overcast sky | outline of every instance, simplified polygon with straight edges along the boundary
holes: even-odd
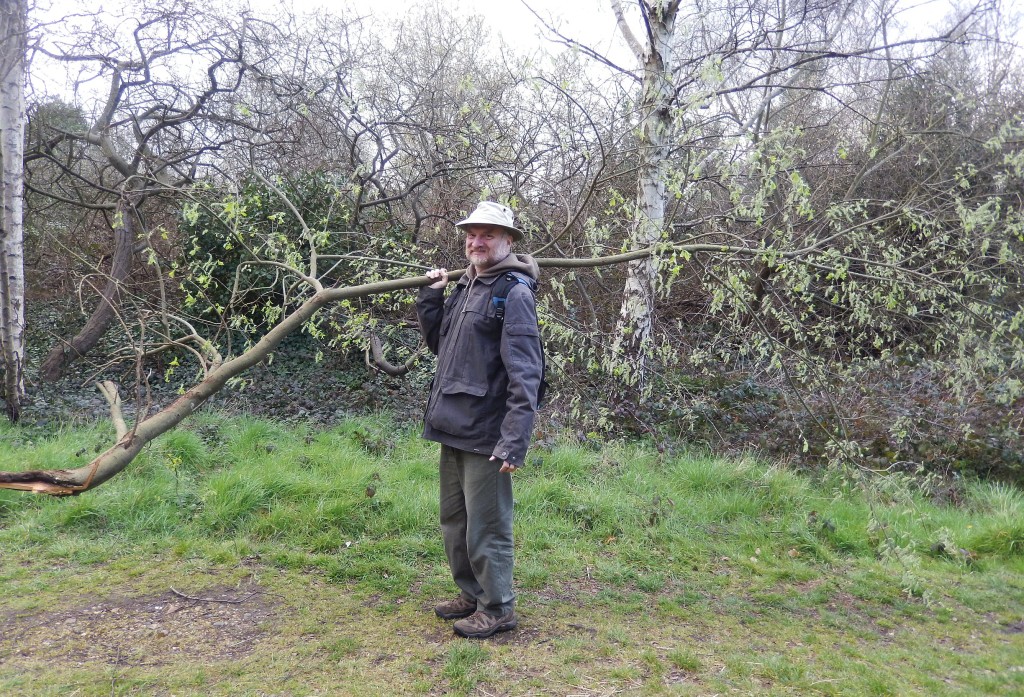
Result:
[[[456,11],[483,16],[492,31],[514,46],[545,44],[540,22],[527,6],[559,28],[562,34],[581,42],[618,62],[631,63],[627,47],[619,35],[609,0],[349,0],[349,5],[358,11],[379,16],[385,20],[409,13],[411,8],[421,5],[431,6],[440,5]],[[898,0],[899,21],[908,33],[925,34],[943,20],[956,0]],[[330,12],[339,12],[339,0],[283,0],[299,12],[321,8]],[[638,36],[641,32],[636,0],[625,0],[623,4]],[[246,0],[253,6],[276,5],[278,0]],[[1010,8],[1024,4],[1024,0],[1004,0]],[[237,8],[237,0],[224,0]]]
[[[526,5],[520,0],[350,0],[351,6],[359,10],[378,15],[385,19],[407,14],[412,7],[441,5],[449,9],[483,16],[492,31],[510,44],[534,44],[540,41],[541,26],[537,19],[527,6],[559,28],[563,33],[602,51],[608,50],[612,44],[622,45],[618,39],[614,16],[610,9],[609,0],[528,0]],[[328,0],[284,0],[298,10],[320,8],[334,12],[339,3]],[[274,4],[276,0],[248,0],[255,6],[262,4]]]
[[[513,46],[524,50],[532,46],[545,46],[557,52],[557,45],[550,43],[551,36],[543,31],[540,22],[527,6],[559,28],[562,33],[592,48],[623,66],[630,66],[633,62],[624,41],[619,37],[609,0],[454,0],[281,0],[204,0],[210,4],[219,4],[232,11],[241,12],[247,5],[258,11],[271,13],[283,3],[299,16],[317,10],[343,14],[356,10],[358,14],[376,15],[382,23],[409,13],[414,7],[442,5],[452,11],[483,16],[491,31]],[[89,13],[102,8],[122,16],[131,16],[139,8],[135,0],[36,0],[36,17],[54,20],[74,12]],[[930,25],[945,16],[953,0],[899,0],[901,18],[919,32],[925,32]],[[635,25],[634,32],[640,33],[639,14],[635,0],[626,0],[624,4]],[[1014,2],[1024,4],[1024,0],[1005,0],[1012,7]]]
[[[563,33],[603,53],[618,53],[626,49],[617,31],[609,0],[279,0],[205,0],[210,4],[219,4],[228,9],[240,12],[248,5],[256,10],[268,11],[283,4],[300,14],[320,9],[331,13],[344,13],[353,7],[357,12],[379,16],[383,21],[406,14],[414,7],[440,5],[452,10],[483,16],[493,32],[501,36],[512,45],[535,44],[543,42],[541,24],[527,6],[560,28]],[[134,12],[138,5],[132,0],[35,0],[39,14],[53,18],[73,12],[90,12],[99,9],[113,10],[117,14]],[[930,24],[943,18],[954,0],[898,0],[902,19],[922,31]],[[623,4],[637,25],[635,31],[639,31],[639,13],[635,0],[626,0]],[[1024,0],[1004,0],[1010,8]]]
[[[433,7],[439,4],[451,10],[482,16],[492,32],[514,46],[525,47],[544,44],[540,22],[520,0],[205,0],[212,5],[219,4],[229,10],[241,13],[248,6],[258,12],[271,13],[283,4],[297,14],[307,14],[318,10],[342,14],[355,10],[359,14],[377,15],[383,22],[406,15],[417,6]],[[608,55],[625,59],[626,45],[618,38],[614,18],[607,0],[528,0],[530,7],[559,27],[564,34]],[[34,13],[38,20],[53,22],[75,13],[85,14],[104,10],[116,16],[133,16],[139,6],[132,0],[37,0]],[[38,57],[34,66],[36,72],[33,87],[45,93],[62,92],[63,71],[50,71],[44,57]]]

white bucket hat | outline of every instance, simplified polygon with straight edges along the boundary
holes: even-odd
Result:
[[[514,218],[512,210],[508,207],[500,203],[489,201],[484,201],[479,203],[474,211],[465,219],[455,224],[459,228],[471,225],[494,225],[506,228],[516,243],[526,237],[523,232],[514,226]]]

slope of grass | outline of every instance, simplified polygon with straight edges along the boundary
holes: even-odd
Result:
[[[1008,486],[980,483],[963,485],[956,507],[933,504],[928,487],[912,478],[877,480],[835,476],[816,479],[750,459],[730,461],[688,452],[665,455],[639,445],[582,446],[568,442],[536,451],[516,477],[517,578],[521,628],[482,643],[460,640],[431,611],[432,603],[453,595],[437,528],[436,447],[394,427],[386,418],[354,420],[332,430],[318,431],[211,414],[157,441],[124,473],[97,490],[69,499],[50,499],[0,490],[0,694],[289,694],[800,694],[1024,694],[1024,494]],[[111,435],[103,426],[51,433],[0,426],[0,469],[54,467],[83,461]]]

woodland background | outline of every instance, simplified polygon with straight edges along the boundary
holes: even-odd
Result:
[[[26,58],[23,259],[24,359],[4,363],[8,412],[42,428],[107,412],[94,381],[117,381],[128,419],[172,413],[161,433],[202,404],[329,423],[352,413],[384,410],[415,421],[433,365],[419,346],[412,301],[418,276],[431,267],[465,265],[453,224],[484,197],[506,201],[529,236],[519,249],[545,260],[539,300],[552,391],[536,437],[569,432],[582,441],[641,436],[669,449],[678,439],[726,452],[753,451],[801,465],[951,478],[976,475],[1020,482],[1024,476],[1023,296],[1024,78],[1013,3],[937,4],[926,27],[903,0],[612,1],[628,61],[613,59],[548,25],[542,42],[505,43],[478,16],[415,5],[398,23],[382,23],[354,5],[305,16],[286,7],[244,12],[210,3],[142,1],[105,14],[82,8],[54,21],[26,6],[24,32],[5,28],[4,55]],[[17,335],[18,290],[7,284],[4,336]],[[291,317],[293,323],[271,347],[263,338]],[[197,386],[206,390],[189,403],[174,402]],[[4,2],[5,21],[21,2]],[[11,378],[19,364],[24,395]]]

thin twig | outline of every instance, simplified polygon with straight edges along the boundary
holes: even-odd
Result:
[[[210,602],[234,604],[240,604],[245,602],[257,594],[257,592],[253,592],[241,599],[228,599],[206,598],[191,596],[183,593],[177,590],[173,587],[169,587],[172,592],[176,595],[187,600],[198,602]]]

